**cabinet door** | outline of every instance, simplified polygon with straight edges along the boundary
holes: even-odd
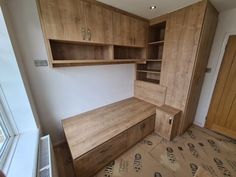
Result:
[[[114,45],[118,45],[131,46],[132,44],[131,26],[131,18],[129,16],[121,14],[122,13],[113,12],[113,41]]]
[[[41,18],[44,26],[43,27],[47,38],[58,39],[63,37],[63,27],[60,19],[59,10],[58,4],[56,0],[39,0],[40,10],[41,14]]]
[[[132,147],[133,146],[144,138],[148,135],[154,131],[155,121],[155,114],[151,116],[143,121],[132,127],[128,130],[127,143],[128,148]]]
[[[74,0],[40,0],[39,3],[45,32],[48,39],[68,40],[73,41],[83,41],[84,37],[83,28],[85,31],[85,21],[83,7],[83,3],[82,1]]]
[[[147,39],[148,23],[134,18],[132,18],[131,25],[131,29],[133,36],[132,35],[133,39],[133,43],[131,43],[135,46],[140,47],[146,47]]]
[[[87,27],[86,31],[87,35],[86,36],[86,40],[89,41],[96,43],[99,43],[112,44],[113,40],[113,36],[112,17],[112,11],[101,6],[87,2],[85,2],[85,9],[86,27]]]
[[[166,106],[162,106],[162,109],[164,108],[166,111],[160,109],[157,109],[156,112],[155,132],[157,133],[168,140],[172,140],[173,138],[177,136],[178,132],[180,119],[181,115],[181,111],[179,110],[177,110],[165,105]]]

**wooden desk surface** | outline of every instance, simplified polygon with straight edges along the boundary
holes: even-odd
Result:
[[[156,106],[146,102],[133,97],[128,99],[105,106],[82,114],[63,120],[62,122],[66,138],[72,155],[73,159],[75,159],[81,156],[87,152],[100,145],[117,135],[140,122],[145,119],[152,115],[156,113]]]

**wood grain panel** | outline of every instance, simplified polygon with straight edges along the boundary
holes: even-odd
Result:
[[[93,175],[106,165],[117,157],[122,153],[130,148],[136,144],[145,137],[154,131],[155,118],[155,114],[154,114],[143,121],[112,138],[106,142],[97,147],[96,147],[82,156],[74,160],[75,171],[76,171],[78,177],[89,177]]]
[[[154,18],[149,21],[149,24],[150,26],[158,24],[163,22],[168,21],[169,16],[171,13],[167,14],[166,14],[159,17]]]
[[[134,95],[135,97],[158,106],[162,106],[164,104],[166,95],[166,87],[159,85],[142,81],[137,81],[137,79],[134,83]]]
[[[123,14],[117,12],[113,12],[113,42],[115,45],[130,46],[142,47],[146,47],[148,30],[148,24],[146,21],[142,21]]]
[[[134,18],[131,18],[131,36],[133,36],[133,38],[132,45],[139,47],[146,47],[147,45],[148,29],[148,23],[144,21],[139,20]]]
[[[178,135],[179,126],[181,117],[181,110],[176,109],[167,105],[163,105],[163,106],[157,108],[156,113],[155,132],[159,134],[161,136],[168,140],[171,140]]]
[[[208,2],[206,9],[206,10],[203,27],[199,44],[198,49],[197,56],[194,68],[194,72],[191,81],[190,88],[187,101],[183,120],[180,129],[180,133],[182,133],[191,126],[194,120],[199,100],[205,75],[205,70],[206,70],[213,42],[218,21],[218,13],[216,9],[209,3]]]
[[[112,44],[113,42],[113,34],[112,15],[112,11],[101,6],[91,3],[85,3],[85,17],[86,21],[87,39],[88,40],[92,42],[99,43]]]
[[[165,104],[169,105],[184,111],[191,80],[197,53],[198,44],[200,37],[205,11],[205,3],[201,2],[188,7],[177,11],[169,15],[169,20],[167,21],[165,41],[165,46],[162,67],[161,79],[160,84],[167,87],[167,90]]]
[[[155,121],[155,114],[145,120],[136,125],[128,130],[127,143],[127,147],[129,148],[131,147],[138,142],[148,135],[154,131]]]
[[[128,16],[117,12],[113,12],[113,43],[116,45],[121,45],[130,46],[132,45],[131,28],[131,17]]]
[[[77,158],[101,144],[112,138],[133,126],[142,121],[146,118],[154,114],[156,110],[154,105],[138,99],[136,98],[130,98],[125,100],[94,110],[73,117],[62,121],[65,134],[68,143],[70,148],[73,159]]]
[[[97,147],[81,157],[75,160],[74,159],[74,163],[75,171],[78,177],[89,177],[93,175],[111,161],[115,159],[117,157],[123,152],[127,149],[127,130],[119,135],[113,138],[107,142]]]
[[[84,3],[83,1],[73,0],[39,0],[40,7],[43,21],[45,26],[46,36],[49,39],[71,40],[74,41],[83,41],[83,37],[82,28],[85,28],[84,7]]]

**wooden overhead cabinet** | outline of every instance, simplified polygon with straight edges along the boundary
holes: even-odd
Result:
[[[130,22],[131,17],[128,16],[120,13],[118,12],[113,12],[113,29],[114,27],[113,34],[113,41],[114,45],[129,46],[133,45],[132,44],[132,40],[130,31],[131,27]]]
[[[71,41],[81,41],[85,40],[86,31],[84,9],[84,2],[80,1],[66,0],[39,0],[39,2],[41,13],[45,35],[46,39],[64,40]]]
[[[135,18],[131,18],[131,37],[133,40],[133,41],[132,45],[139,47],[146,47],[147,43],[148,27],[148,23]]]
[[[146,47],[147,38],[148,28],[148,23],[144,21],[122,14],[118,12],[113,12],[113,29],[114,27],[113,36],[113,40],[115,45],[127,46],[136,47]]]
[[[112,16],[112,11],[101,6],[87,2],[83,2],[84,4],[85,17],[86,21],[86,40],[91,42],[98,43],[112,44],[113,42],[113,35]]]
[[[38,0],[39,9],[41,16],[41,22],[44,33],[45,41],[48,52],[49,62],[52,67],[58,67],[71,66],[86,65],[109,64],[131,63],[142,62],[146,59],[146,37],[148,22],[135,17],[126,15],[119,12],[114,8],[110,8],[95,2],[76,0]]]
[[[39,0],[40,7],[44,26],[46,35],[46,38],[50,39],[59,40],[83,42],[85,41],[90,42],[99,43],[112,44],[113,39],[112,38],[113,33],[112,26],[112,10],[106,9],[101,6],[87,2],[83,1],[75,0]]]

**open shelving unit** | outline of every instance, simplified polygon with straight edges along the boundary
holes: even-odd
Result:
[[[92,43],[78,42],[58,40],[49,40],[50,50],[51,48],[52,62],[52,66],[55,67],[81,66],[86,65],[112,64],[135,63],[141,63],[145,62],[146,48],[127,46],[120,46],[105,44],[98,44]]]
[[[137,80],[138,80],[159,84],[160,82],[160,78],[162,62],[163,55],[163,51],[165,40],[165,36],[166,22],[162,22],[162,23],[154,25],[149,27],[149,35],[148,39],[147,56],[146,62],[144,63],[137,64],[136,69],[136,76]]]

